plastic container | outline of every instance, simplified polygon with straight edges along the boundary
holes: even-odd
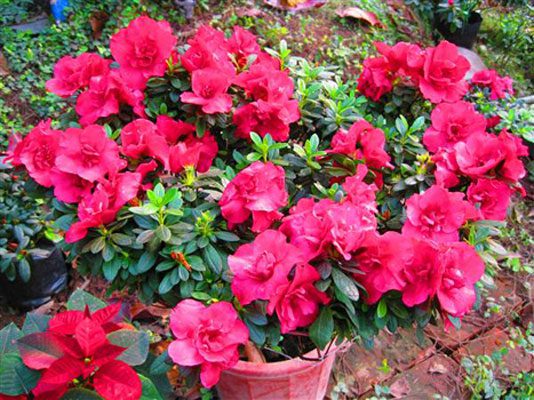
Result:
[[[325,396],[336,355],[344,346],[332,346],[323,361],[310,361],[297,358],[285,361],[270,363],[253,363],[240,360],[237,365],[230,369],[222,372],[220,380],[217,386],[217,390],[221,400],[322,400]],[[316,349],[303,356],[309,359],[320,358]]]
[[[60,249],[49,243],[43,243],[38,247],[48,251],[42,256],[33,255],[30,262],[31,271],[30,280],[25,282],[17,276],[14,281],[10,281],[2,274],[0,274],[0,294],[6,299],[7,303],[20,309],[30,309],[35,308],[51,300],[52,296],[60,292],[66,287],[68,279],[68,272],[66,263]]]
[[[62,22],[66,21],[65,8],[69,6],[69,0],[51,0],[50,2],[50,6],[52,14],[56,22]]]
[[[470,16],[467,24],[453,32],[451,32],[449,24],[443,21],[438,22],[436,27],[439,33],[441,33],[446,40],[458,46],[470,49],[472,48],[475,42],[483,19],[479,13],[473,12]]]

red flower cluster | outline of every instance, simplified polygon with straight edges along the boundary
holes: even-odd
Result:
[[[300,118],[297,101],[291,99],[294,89],[293,82],[286,71],[280,70],[280,62],[261,50],[254,35],[239,27],[235,27],[231,37],[226,39],[223,33],[210,27],[205,26],[200,28],[194,38],[189,41],[190,48],[181,56],[181,63],[192,76],[192,91],[183,93],[180,98],[182,102],[198,105],[205,114],[227,113],[232,109],[233,99],[227,90],[233,85],[243,89],[247,98],[254,100],[239,106],[232,117],[236,128],[235,135],[240,138],[249,138],[250,131],[264,136],[269,133],[276,141],[286,141],[289,135],[289,125]]]
[[[142,91],[151,77],[164,75],[167,68],[166,62],[177,43],[168,23],[164,21],[158,22],[143,16],[132,21],[128,27],[121,30],[111,38],[110,47],[113,58],[120,64],[119,69],[110,69],[111,60],[106,60],[95,54],[85,53],[75,58],[68,56],[61,58],[54,68],[54,78],[47,82],[46,89],[62,97],[68,97],[74,95],[78,90],[82,90],[76,101],[76,111],[80,116],[80,124],[84,126],[95,123],[98,119],[118,113],[122,105],[129,105],[139,117],[145,117],[143,101],[144,96]]]
[[[47,90],[62,97],[69,97],[81,90],[76,102],[76,111],[80,117],[80,124],[84,126],[95,123],[100,118],[119,113],[121,105],[129,105],[137,115],[144,116],[143,93],[127,85],[122,76],[118,71],[110,68],[111,60],[102,59],[98,54],[84,53],[77,57],[66,56],[59,60],[54,69],[54,78],[48,81],[46,85]]]
[[[313,284],[320,279],[318,272],[308,264],[305,255],[296,247],[288,243],[285,235],[279,231],[267,230],[256,237],[253,243],[243,245],[239,247],[234,255],[229,257],[228,262],[233,275],[232,291],[241,304],[245,305],[257,300],[269,300],[267,311],[270,315],[276,312],[281,324],[281,333],[287,333],[293,331],[299,327],[309,326],[317,317],[319,310],[319,304],[327,304],[330,300],[326,294],[317,290]],[[291,281],[288,277],[295,267]]]
[[[381,129],[374,128],[371,124],[364,120],[360,120],[352,125],[348,131],[342,130],[338,131],[333,137],[331,143],[331,153],[344,154],[356,160],[363,160],[367,166],[378,170],[384,167],[392,167],[390,163],[390,157],[385,150],[385,138],[384,133]]]
[[[125,348],[112,344],[107,337],[108,334],[121,329],[117,319],[122,304],[118,303],[92,313],[87,308],[85,312],[79,311],[68,311],[60,313],[53,317],[46,332],[30,334],[19,341],[19,350],[25,365],[32,369],[44,371],[37,385],[32,391],[36,400],[59,400],[76,380],[90,384],[98,394],[107,400],[112,400],[118,398],[135,400],[141,398],[142,386],[137,373],[126,363],[117,359],[123,353]],[[41,351],[44,344],[49,351]]]
[[[487,70],[489,69],[476,72],[471,79],[471,85],[473,86],[486,87],[490,89],[490,100],[504,99],[508,94],[512,95],[514,94],[513,85],[513,80],[509,77],[502,77],[494,70]]]
[[[467,137],[451,146],[439,147],[433,159],[436,164],[435,176],[437,183],[449,188],[457,186],[463,181],[467,180],[472,182],[468,189],[468,200],[479,208],[479,218],[504,220],[506,216],[506,209],[513,192],[510,187],[516,187],[520,192],[519,180],[525,176],[526,172],[520,157],[528,155],[528,148],[521,143],[521,139],[504,130],[498,135],[473,130]]]
[[[442,41],[438,46],[423,50],[417,45],[402,42],[390,47],[383,43],[374,43],[381,56],[367,59],[364,63],[364,68],[358,80],[358,88],[361,93],[375,101],[379,100],[381,96],[391,91],[394,85],[400,82],[411,86],[418,87],[424,97],[434,103],[459,101],[467,92],[468,86],[464,78],[470,67],[469,61],[459,53],[456,46],[446,41]]]

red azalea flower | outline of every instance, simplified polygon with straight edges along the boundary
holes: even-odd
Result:
[[[146,156],[154,156],[150,150],[148,144],[150,141],[151,137],[158,135],[156,125],[150,121],[145,119],[138,119],[129,123],[123,127],[120,134],[122,146],[120,150],[122,154],[133,159],[139,159]]]
[[[358,79],[358,91],[366,97],[371,99],[376,102],[385,94],[389,93],[394,88],[392,83],[394,78],[389,68],[389,64],[385,57],[377,57],[375,58],[367,58],[363,63],[363,69]]]
[[[54,66],[54,77],[46,82],[46,89],[50,92],[65,98],[72,96],[75,92],[88,86],[91,78],[96,76],[105,75],[110,71],[109,67],[112,61],[104,59],[97,54],[91,53],[83,53],[77,57],[66,56],[60,59]]]
[[[82,178],[79,175],[63,172],[57,169],[51,170],[50,178],[54,188],[54,195],[57,200],[68,203],[78,203],[83,198],[90,195],[91,191],[94,186],[94,183]]]
[[[314,268],[306,264],[296,266],[294,277],[291,282],[284,285],[279,286],[274,296],[272,296],[267,307],[268,314],[272,314],[275,312],[280,322],[282,334],[291,332],[300,327],[306,327],[313,323],[316,319],[319,313],[319,308],[320,304],[327,305],[331,300],[325,293],[318,290],[313,284],[320,279],[320,275]]]
[[[461,318],[472,308],[476,301],[476,293],[474,287],[475,283],[481,278],[484,273],[485,268],[484,263],[473,247],[463,242],[445,244],[440,246],[440,260],[442,273],[439,286],[437,290],[437,296],[441,310],[456,318]]]
[[[242,73],[234,80],[234,84],[245,89],[246,95],[251,97],[255,100],[262,100],[268,102],[286,102],[293,96],[294,90],[294,85],[293,81],[289,76],[289,71],[282,71],[278,68],[274,68],[272,64],[267,62],[260,62],[252,65],[249,70]]]
[[[172,51],[175,46],[177,41],[168,22],[164,21],[156,21],[146,16],[142,16],[132,20],[128,26],[112,36],[110,43],[110,49],[114,59],[119,63],[121,76],[130,87],[136,89],[144,89],[148,80],[152,77],[157,76],[163,76],[167,68],[166,60],[170,57]]]
[[[202,106],[202,111],[207,114],[226,113],[230,111],[232,107],[232,97],[226,93],[231,83],[231,78],[226,74],[217,69],[209,68],[210,69],[195,70],[192,74],[192,88],[193,92],[186,92],[182,93],[180,98],[182,102],[187,103],[194,104]]]
[[[108,173],[113,173],[118,171],[125,167],[126,163],[119,157],[118,146],[115,141],[107,137],[105,131],[101,126],[95,125],[91,125],[83,129],[70,128],[62,135],[59,154],[56,160],[56,167],[61,171],[77,175],[84,179],[93,182],[102,178]]]
[[[488,87],[491,91],[490,96],[490,100],[504,99],[508,95],[514,95],[513,84],[513,80],[509,77],[502,77],[494,70],[485,69],[485,70],[477,71],[471,79],[471,86],[475,86]]]
[[[257,42],[257,37],[248,31],[238,26],[234,26],[232,35],[228,41],[228,48],[230,53],[233,54],[237,62],[238,66],[243,67],[247,65],[249,55],[256,55],[260,53],[260,47]]]
[[[166,170],[170,170],[170,165],[171,147],[178,145],[180,141],[183,141],[193,136],[196,131],[195,126],[181,121],[177,121],[166,115],[161,115],[157,117],[156,125],[157,129],[156,131],[157,135],[151,135],[147,137],[147,143],[149,154],[163,163]],[[178,167],[174,172],[180,172]],[[176,154],[172,157],[176,160]],[[174,147],[176,151],[178,148]]]
[[[488,133],[469,136],[464,142],[459,142],[450,150],[439,152],[434,158],[437,167],[435,174],[437,182],[448,187],[456,185],[459,181],[457,176],[464,175],[472,179],[497,177],[511,183],[515,183],[525,176],[526,172],[523,164],[519,157],[528,155],[528,148],[521,143],[521,139],[504,130],[497,136]]]
[[[357,269],[363,273],[354,273],[353,277],[363,285],[368,295],[365,300],[368,304],[374,304],[386,293],[391,290],[401,291],[404,287],[405,283],[403,273],[405,266],[413,259],[413,249],[410,240],[395,232],[391,231],[379,236],[376,232],[371,232],[367,234],[359,249],[353,253],[353,259],[357,265]]]
[[[474,285],[484,273],[484,264],[473,247],[463,242],[444,243],[438,244],[426,241],[414,240],[414,256],[412,261],[405,266],[404,277],[406,284],[403,290],[402,301],[409,307],[421,304],[430,299],[437,297],[442,311],[456,318],[460,318],[473,307],[476,300]]]
[[[102,180],[91,195],[84,197],[78,206],[78,216],[79,220],[71,225],[65,236],[66,243],[74,243],[84,238],[87,234],[89,229],[103,226],[114,221],[117,213],[127,202],[136,197],[141,184],[142,175],[138,173],[127,172],[125,173],[115,174],[108,180]]]
[[[270,300],[280,285],[288,284],[288,276],[293,267],[299,263],[304,263],[305,259],[299,249],[288,243],[285,235],[275,230],[266,230],[258,235],[252,243],[241,245],[234,254],[228,257],[228,264],[233,275],[232,280],[232,291],[242,305],[246,305],[256,300]]]
[[[234,366],[239,360],[238,346],[247,342],[249,335],[247,327],[239,318],[238,314],[230,303],[224,301],[213,304],[207,307],[195,300],[188,299],[180,302],[173,310],[170,317],[170,326],[175,338],[168,348],[168,354],[175,363],[184,366],[200,366],[200,377],[203,387],[212,388],[219,380],[221,372]]]
[[[237,109],[233,117],[233,122],[237,127],[234,135],[239,138],[249,139],[250,132],[254,132],[263,137],[268,134],[276,141],[285,141],[289,138],[290,124],[299,120],[300,114],[297,100],[288,100],[282,103],[272,103],[259,100],[258,101],[248,104]]]
[[[76,111],[80,117],[80,125],[85,126],[94,123],[100,118],[106,117],[118,113],[122,104],[126,104],[132,107],[134,112],[141,117],[145,117],[143,101],[145,95],[140,91],[134,91],[127,87],[118,73],[114,70],[108,74],[94,77],[90,80],[89,89],[79,95],[76,104]]]
[[[25,167],[30,175],[36,182],[45,187],[52,187],[51,173],[55,168],[56,157],[60,151],[59,146],[61,131],[55,130],[51,128],[51,119],[46,121],[42,121],[34,128],[30,132],[22,141],[18,143],[14,152],[18,155],[18,159]]]
[[[403,279],[405,283],[402,293],[402,302],[409,307],[421,304],[430,298],[434,297],[440,284],[441,278],[441,270],[438,245],[432,241],[412,239],[413,253],[413,257],[403,270]]]
[[[187,42],[190,46],[187,50],[181,57],[181,62],[184,68],[191,73],[197,70],[206,69],[217,69],[229,76],[235,75],[235,69],[230,60],[228,53],[230,52],[228,44],[223,32],[206,25],[200,27],[194,37]]]
[[[368,168],[363,164],[358,164],[356,175],[347,177],[342,185],[344,191],[347,193],[346,200],[360,207],[363,211],[362,217],[364,221],[367,221],[372,224],[375,220],[375,216],[377,212],[376,195],[378,188],[375,184],[368,184],[364,182],[364,180],[368,172]]]
[[[110,208],[110,204],[107,193],[102,190],[97,190],[92,194],[85,197],[82,200],[78,205],[78,215],[79,221],[73,223],[70,227],[65,236],[66,243],[74,243],[82,239],[87,235],[89,228],[95,228],[113,222],[116,216],[117,211]]]
[[[459,54],[456,46],[446,41],[442,41],[437,47],[426,49],[425,62],[423,72],[419,80],[419,87],[424,97],[433,103],[448,102],[454,102],[458,101],[466,94],[468,87],[464,78],[470,67],[469,61],[463,56]]]
[[[178,173],[182,171],[187,167],[194,167],[197,172],[204,173],[208,171],[217,155],[218,151],[218,145],[214,137],[209,131],[205,131],[201,139],[192,135],[175,145],[170,147],[169,168],[171,172]]]
[[[348,262],[351,258],[351,253],[359,248],[367,232],[376,229],[376,218],[368,219],[369,215],[361,205],[357,205],[350,202],[343,203],[333,203],[325,210],[325,217],[328,221],[329,225],[329,233],[325,238],[325,242],[331,250],[335,249]]]
[[[406,219],[405,223],[402,229],[402,233],[408,236],[412,236],[430,239],[443,242],[450,241],[455,241],[459,239],[458,229],[468,220],[476,217],[476,210],[471,204],[464,200],[464,193],[455,192],[457,193],[450,192],[440,186],[434,185],[422,194],[414,194],[407,200]]]
[[[363,159],[368,166],[374,168],[379,169],[385,167],[391,167],[390,161],[390,157],[384,149],[385,145],[385,136],[383,131],[377,128],[374,128],[371,124],[364,120],[360,120],[352,125],[348,132],[342,129],[335,134],[331,141],[332,153],[344,154],[356,159]]]
[[[468,200],[477,207],[481,219],[502,221],[506,220],[507,210],[513,191],[506,183],[493,179],[479,179],[469,185],[467,192]]]
[[[409,83],[417,84],[418,81],[423,72],[423,68],[425,60],[425,53],[420,47],[414,44],[403,42],[399,42],[393,46],[389,46],[382,42],[375,42],[374,44],[380,54],[387,60],[388,70],[394,73],[403,79],[410,78]]]
[[[425,131],[423,138],[423,142],[429,151],[434,152],[438,151],[441,147],[451,147],[459,141],[463,141],[471,135],[484,134],[486,126],[486,121],[483,115],[476,112],[473,104],[464,101],[460,101],[455,103],[443,103],[436,106],[431,115],[432,126]]]
[[[331,208],[335,203],[329,199],[322,199],[317,202],[310,198],[302,198],[289,210],[289,215],[284,217],[281,225],[279,229],[282,232],[290,239],[290,243],[302,250],[308,260],[312,260],[323,252],[328,244],[327,240],[331,226],[330,221],[327,215],[327,210]]]
[[[158,133],[163,136],[168,144],[171,145],[177,144],[181,139],[186,138],[192,135],[196,132],[196,128],[194,125],[180,121],[175,120],[169,116],[163,115],[159,115],[156,122]]]
[[[287,205],[288,195],[285,188],[285,174],[283,168],[276,166],[270,162],[264,163],[257,161],[238,173],[226,187],[219,202],[222,214],[231,229],[237,224],[244,223],[252,214],[253,224],[251,230],[255,232],[261,232],[269,228],[274,221],[279,219],[283,216],[278,210]]]

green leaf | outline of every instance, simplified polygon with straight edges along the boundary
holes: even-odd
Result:
[[[154,253],[151,253],[146,251],[141,256],[137,264],[136,270],[138,275],[146,272],[150,270],[154,265],[158,256]]]
[[[103,250],[103,249],[105,245],[105,238],[103,237],[98,237],[93,240],[90,245],[90,251],[94,254],[96,254]]]
[[[159,294],[165,294],[169,292],[175,285],[173,282],[173,278],[172,274],[173,270],[164,276],[159,285],[158,290]]]
[[[156,271],[161,272],[163,272],[173,268],[176,266],[176,262],[173,260],[165,260],[157,265],[156,270]]]
[[[117,359],[122,361],[131,366],[137,366],[144,363],[148,355],[150,341],[147,333],[145,332],[126,329],[111,332],[107,337],[112,344],[127,348]]]
[[[142,385],[142,395],[140,399],[141,400],[163,400],[156,387],[152,380],[142,375],[138,375],[141,381]]]
[[[104,278],[110,282],[113,281],[116,277],[121,267],[121,260],[117,258],[115,258],[110,261],[105,262],[102,267],[103,269]]]
[[[219,239],[223,241],[230,242],[236,242],[240,240],[240,238],[236,235],[230,232],[222,231],[218,232],[215,232],[215,236]]]
[[[16,353],[8,353],[0,356],[0,393],[10,396],[15,396],[29,393],[36,385],[40,377],[40,373],[37,371],[31,370],[24,365],[20,356]]]
[[[129,236],[125,234],[121,233],[115,233],[111,235],[111,238],[113,242],[120,246],[131,246],[133,243],[133,239]]]
[[[207,301],[211,300],[211,296],[209,294],[202,292],[192,292],[191,296],[195,299],[202,301]]]
[[[30,280],[31,274],[31,268],[29,263],[27,259],[25,258],[21,258],[23,259],[20,259],[17,265],[17,269],[19,277],[24,281],[22,282],[27,282]]]
[[[171,239],[172,235],[171,231],[168,227],[164,225],[159,225],[154,232],[155,232],[156,236],[164,242],[168,242]]]
[[[266,333],[264,328],[255,324],[251,321],[247,319],[245,319],[245,323],[247,327],[249,332],[250,338],[253,342],[259,346],[261,346],[265,343],[266,337]]]
[[[171,367],[166,361],[170,359],[166,350],[162,354],[155,358],[150,367],[149,371],[151,375],[162,375],[167,374]]]
[[[179,198],[180,194],[176,188],[170,188],[165,194],[163,200],[163,205],[166,205],[170,203],[176,199]]]
[[[23,335],[29,335],[33,333],[42,332],[46,331],[48,327],[48,324],[51,318],[50,316],[45,314],[33,311],[35,312],[30,312],[26,314],[25,320],[22,329]]]
[[[223,263],[221,257],[216,249],[210,244],[203,249],[204,260],[205,259],[208,265],[216,274],[220,274],[222,271]]]
[[[163,199],[165,195],[165,190],[162,184],[160,183],[158,183],[155,187],[153,191],[153,192],[157,197],[159,199]]]
[[[87,305],[92,313],[107,306],[105,302],[86,292],[78,288],[70,297],[67,303],[67,310],[75,310],[84,311],[86,306]]]
[[[61,400],[103,400],[103,398],[93,391],[88,389],[82,388],[75,388],[68,390],[62,398],[61,396]]]
[[[3,328],[0,332],[0,356],[12,352],[17,352],[18,350],[16,344],[17,340],[21,338],[23,334],[19,328],[15,324],[11,322],[10,324]]]
[[[387,314],[388,308],[385,299],[381,299],[378,304],[377,310],[376,310],[378,318],[384,318]]]
[[[319,349],[324,349],[328,343],[332,340],[334,329],[334,324],[332,312],[330,308],[324,307],[321,311],[318,317],[314,323],[310,326],[309,333],[311,339]]]
[[[334,268],[332,271],[332,275],[334,283],[339,290],[346,295],[352,300],[355,301],[359,301],[359,291],[354,281],[338,269]]]

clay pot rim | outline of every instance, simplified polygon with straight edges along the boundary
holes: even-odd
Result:
[[[351,342],[345,341],[338,345],[334,342],[331,346],[327,354],[320,360],[313,361],[309,360],[305,360],[299,357],[293,358],[289,360],[279,361],[267,363],[259,363],[240,360],[235,366],[222,372],[225,374],[242,376],[244,375],[254,377],[264,377],[267,379],[276,378],[277,376],[286,375],[296,372],[302,372],[326,361],[328,358],[333,357],[340,351],[345,349]],[[314,349],[304,355],[307,358],[319,358],[318,349]]]

